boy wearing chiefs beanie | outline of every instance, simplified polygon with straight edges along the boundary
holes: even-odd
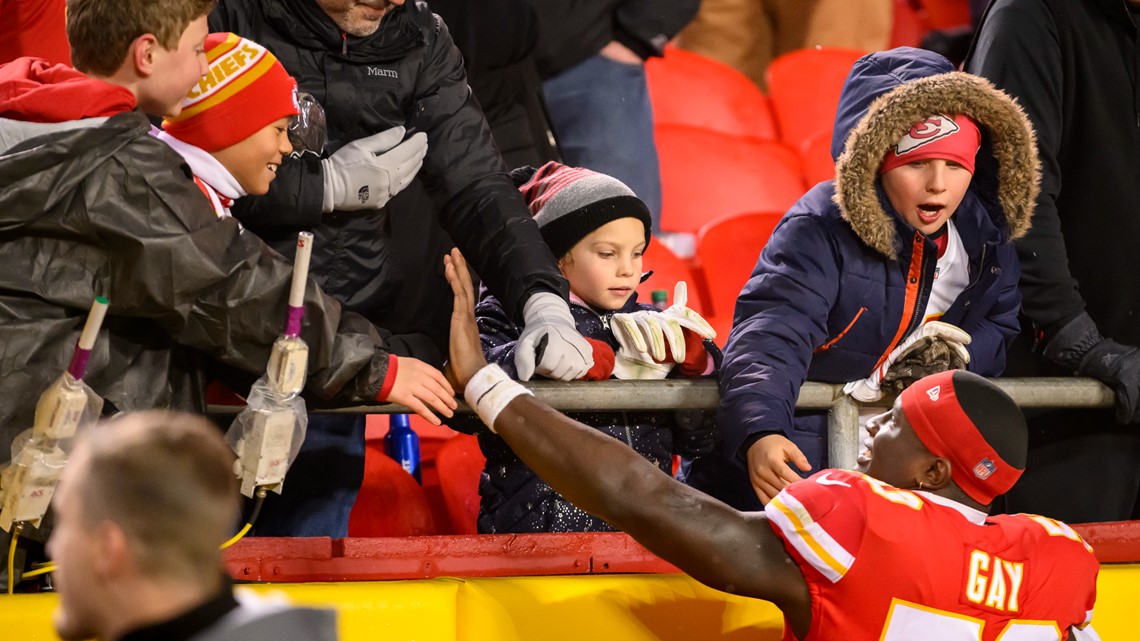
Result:
[[[671,372],[690,378],[712,373],[720,351],[698,331],[678,326],[673,346],[658,340],[663,351],[650,355],[652,338],[639,333],[654,319],[662,326],[671,321],[666,313],[638,302],[635,291],[642,279],[642,255],[650,241],[651,219],[646,205],[621,181],[597,172],[551,162],[539,168],[523,167],[511,173],[570,287],[570,307],[577,329],[593,348],[594,367],[582,378],[589,381],[616,378],[662,378]],[[579,531],[613,531],[609,525],[572,505],[534,474],[499,437],[481,428],[477,418],[468,427],[477,434],[487,462],[480,482],[481,503],[478,524],[480,533]],[[585,412],[570,414],[577,420],[626,443],[666,473],[671,473],[672,453],[693,456],[710,450],[717,430],[710,420],[696,420],[690,429],[681,429],[672,412]],[[475,313],[486,357],[515,377],[513,353],[521,330],[497,299],[483,291]],[[641,354],[631,354],[632,346],[619,340],[620,325],[647,338]]]
[[[1014,241],[1028,230],[1040,174],[1032,126],[1016,102],[979,77],[957,71],[948,60],[930,51],[902,48],[868,54],[854,63],[843,88],[835,115],[832,150],[836,179],[818,184],[792,205],[766,241],[750,277],[737,299],[721,374],[718,422],[726,438],[714,455],[693,461],[686,482],[742,510],[758,509],[790,483],[812,471],[848,463],[832,459],[825,414],[795,411],[803,382],[849,383],[844,389],[859,402],[873,401],[882,394],[896,394],[925,375],[960,368],[991,378],[1003,372],[1007,347],[1019,332],[1019,268]]]
[[[211,202],[219,217],[229,216],[231,203],[241,196],[265,194],[284,156],[293,151],[287,133],[289,118],[298,114],[296,83],[273,54],[259,44],[231,33],[208,34],[205,46],[209,69],[182,101],[180,113],[163,121],[159,137],[182,155],[194,174],[196,182]]]

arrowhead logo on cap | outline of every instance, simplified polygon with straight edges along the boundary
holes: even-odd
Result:
[[[896,154],[902,155],[927,144],[954,134],[959,131],[959,127],[950,116],[940,115],[935,115],[914,124],[907,133],[903,135],[896,146]]]
[[[931,400],[932,401],[938,401],[940,394],[940,385],[936,385],[927,390],[926,389],[926,393]]]

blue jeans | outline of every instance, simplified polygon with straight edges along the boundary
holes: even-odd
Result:
[[[250,535],[256,536],[317,537],[343,538],[347,536],[349,516],[363,479],[365,454],[365,415],[349,414],[310,414],[306,436],[297,458],[286,475],[281,496],[270,491]]]
[[[544,81],[544,91],[551,121],[564,162],[569,165],[584,167],[613,176],[629,186],[647,206],[652,216],[655,230],[659,227],[661,203],[661,181],[653,127],[653,115],[649,97],[644,66],[617,62],[598,54]]]

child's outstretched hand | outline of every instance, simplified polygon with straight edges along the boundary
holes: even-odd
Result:
[[[390,402],[405,406],[435,425],[441,425],[441,420],[434,414],[437,413],[448,418],[452,417],[457,405],[452,387],[441,372],[431,365],[412,357],[400,357],[394,384],[386,399]]]
[[[803,453],[791,440],[779,433],[773,433],[759,439],[747,450],[747,459],[750,482],[761,502],[765,505],[789,484],[801,479],[791,468],[791,464],[805,472],[810,471],[811,467]]]
[[[446,278],[452,289],[454,297],[449,346],[449,360],[445,368],[445,373],[448,379],[461,394],[472,376],[487,365],[483,352],[474,313],[475,299],[474,289],[465,260],[458,248],[453,248],[449,255],[444,256]]]

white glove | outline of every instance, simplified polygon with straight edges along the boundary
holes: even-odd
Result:
[[[615,362],[612,376],[617,379],[628,380],[661,380],[667,377],[677,363],[658,363],[636,359],[629,356],[624,350],[619,348],[615,355]]]
[[[379,209],[411,182],[421,167],[427,152],[427,135],[419,131],[401,143],[405,132],[404,126],[396,126],[374,135],[359,139],[347,144],[322,162],[324,185],[322,212],[327,213],[337,210],[352,211],[363,209]]]
[[[881,365],[865,379],[850,382],[845,385],[844,392],[850,395],[857,401],[866,402],[878,401],[882,396],[880,388],[883,378],[894,363],[903,359],[913,351],[929,344],[929,339],[941,339],[968,364],[970,360],[969,351],[965,348],[972,340],[969,334],[956,326],[939,321],[932,321],[923,325],[917,330],[913,332],[892,351]]]
[[[914,351],[923,348],[925,343],[930,343],[921,339],[938,339],[946,343],[967,365],[970,361],[970,355],[965,346],[969,344],[972,339],[970,335],[960,328],[951,324],[939,321],[932,321],[922,325],[917,337],[913,335],[897,348],[898,355],[893,359],[887,358],[892,363],[903,360]]]
[[[622,349],[629,357],[648,362],[663,361],[667,360],[666,343],[668,342],[670,351],[676,354],[678,343],[683,360],[684,342],[680,326],[666,321],[661,312],[645,310],[635,312],[614,314],[610,321],[610,328]]]
[[[706,320],[693,310],[687,307],[687,284],[684,280],[676,282],[673,305],[660,312],[660,317],[662,321],[671,327],[676,327],[677,331],[665,334],[670,340],[670,345],[674,360],[678,363],[684,362],[686,355],[685,341],[681,329],[687,329],[708,340],[714,340],[716,336],[716,331]],[[675,344],[671,338],[675,335],[680,338]]]
[[[523,309],[524,327],[516,345],[515,364],[519,380],[527,381],[536,373],[551,379],[567,381],[581,378],[593,365],[593,348],[578,332],[566,301],[555,293],[541,292],[532,295],[526,302]]]
[[[677,353],[679,343],[680,354],[684,355],[684,341],[680,326],[674,323],[664,322],[660,312],[642,310],[638,312],[615,314],[611,317],[610,328],[619,344],[619,348],[615,353],[614,377],[621,379],[642,379],[657,380],[665,378],[675,366],[675,362],[657,362],[666,360],[666,343],[669,343],[670,351]]]

